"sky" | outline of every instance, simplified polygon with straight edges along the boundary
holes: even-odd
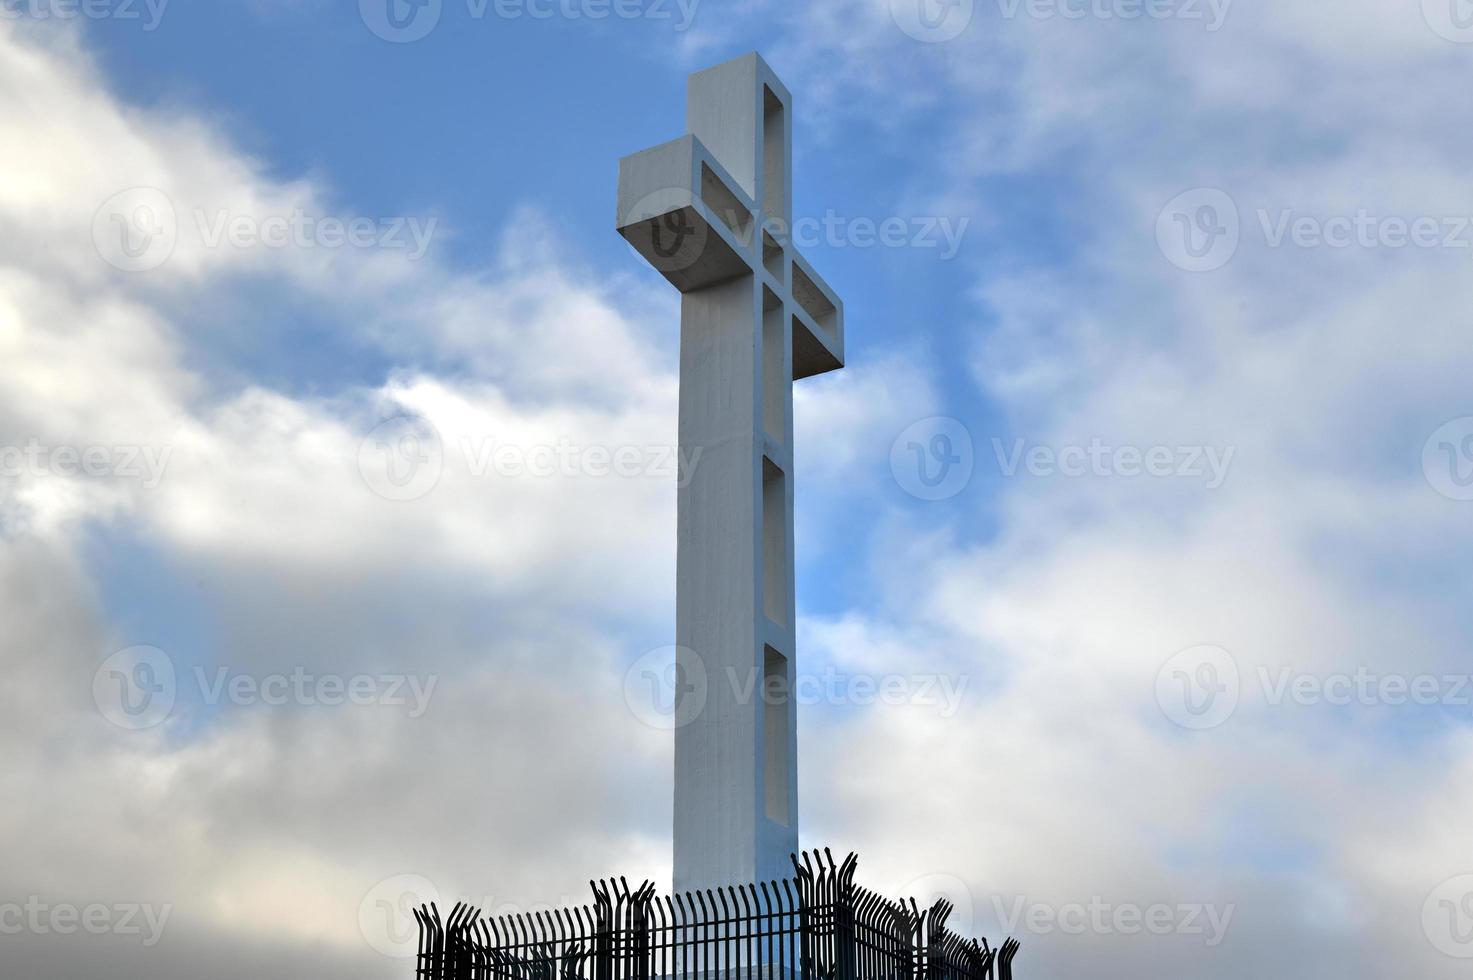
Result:
[[[1020,976],[1463,978],[1473,957],[1473,601],[1472,191],[1467,180],[1473,12],[1464,0],[750,0],[151,0],[0,0],[0,656],[0,974],[34,978],[410,977],[408,903],[432,898],[514,912],[585,901],[589,877],[670,880],[671,720],[660,694],[641,684],[673,643],[679,305],[674,290],[614,232],[617,159],[682,135],[686,74],[757,49],[794,93],[794,213],[804,254],[846,302],[848,366],[796,386],[801,842],[861,854],[860,880],[888,894],[951,898],[962,930],[1021,939]]]

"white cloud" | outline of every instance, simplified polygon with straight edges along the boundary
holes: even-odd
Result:
[[[1455,217],[1473,214],[1459,164],[1468,139],[1433,93],[1456,85],[1464,62],[1424,25],[1415,4],[1237,5],[1216,35],[1178,24],[1000,20],[983,4],[968,36],[927,53],[922,74],[890,50],[910,43],[903,35],[867,34],[862,55],[808,32],[793,61],[819,65],[844,49],[902,113],[915,86],[953,94],[942,115],[959,153],[945,165],[956,200],[987,199],[997,175],[1048,174],[1070,245],[1067,261],[982,270],[977,298],[995,326],[974,349],[974,378],[1030,445],[1235,446],[1233,469],[1220,490],[1173,479],[1022,477],[1001,481],[996,539],[964,546],[932,537],[928,561],[875,545],[894,603],[812,630],[834,636],[851,660],[896,662],[895,635],[928,635],[906,666],[937,662],[993,678],[958,720],[878,713],[859,725],[805,732],[823,745],[820,768],[845,772],[819,819],[850,831],[871,855],[895,852],[894,827],[924,825],[928,833],[884,866],[897,882],[927,849],[920,870],[961,873],[984,908],[994,892],[1056,903],[1105,898],[1237,903],[1230,940],[1211,952],[1190,941],[1027,935],[1034,970],[1099,975],[1459,975],[1422,932],[1423,901],[1439,882],[1467,870],[1462,835],[1447,824],[1467,779],[1467,707],[1437,713],[1383,705],[1350,711],[1268,702],[1256,672],[1286,666],[1304,674],[1466,672],[1468,571],[1451,556],[1469,543],[1466,515],[1427,486],[1421,444],[1445,420],[1468,414],[1467,249],[1272,248],[1257,213]],[[1223,729],[1194,735],[1173,727],[1153,700],[1156,672],[1177,650],[1216,643],[1235,654],[1244,677],[1242,705]],[[1177,193],[1197,185],[1226,189],[1241,211],[1243,243],[1225,268],[1196,276],[1173,268],[1155,245],[1156,216]],[[918,517],[918,534],[956,522],[966,497]],[[973,650],[971,664],[950,659],[958,646]],[[994,465],[980,439],[978,467]]]
[[[274,181],[216,130],[188,117],[124,107],[68,36],[0,25],[0,88],[15,94],[0,125],[8,177],[0,196],[0,445],[49,452],[8,475],[0,494],[7,665],[15,682],[4,695],[4,839],[28,844],[7,859],[0,892],[61,902],[142,901],[176,909],[160,947],[68,945],[71,972],[87,973],[92,955],[155,975],[232,975],[282,974],[281,961],[315,962],[325,976],[403,975],[404,963],[378,957],[359,932],[358,904],[378,880],[411,869],[455,896],[503,887],[502,901],[583,895],[590,870],[661,869],[645,796],[626,798],[622,786],[668,779],[667,738],[643,726],[623,700],[621,674],[640,649],[663,642],[672,568],[675,385],[630,317],[660,303],[627,284],[601,285],[553,256],[557,242],[508,241],[501,264],[472,277],[390,252],[212,247],[190,228],[195,209],[254,217],[324,212],[328,195],[311,181]],[[335,316],[341,350],[439,367],[399,368],[381,381],[310,394],[221,381],[197,367],[212,326],[198,322],[199,302],[248,302],[254,290],[269,290]],[[183,693],[169,722],[139,733],[111,727],[92,702],[92,674],[113,651],[153,640],[135,622],[108,622],[86,560],[99,529],[134,553],[114,557],[137,589],[165,568],[192,583],[173,620],[209,623],[169,650]],[[223,666],[236,674],[400,672],[439,681],[425,719],[394,708],[210,706],[194,675]],[[109,266],[92,239],[94,213],[115,193],[134,185],[162,189],[180,218],[178,247],[158,268],[132,273]],[[443,440],[444,474],[422,497],[391,501],[375,493],[377,456],[363,447],[381,420],[407,412],[428,419]],[[79,474],[48,455],[56,447],[160,450],[168,464],[156,486],[124,473]],[[549,476],[484,470],[504,447],[535,468],[544,450],[576,454]],[[7,963],[57,962],[42,936],[13,945]],[[649,472],[610,476],[611,457],[627,446]],[[557,827],[563,859],[541,852],[549,827]],[[490,827],[501,844],[480,846]]]
[[[905,426],[949,402],[922,355],[905,350],[800,390],[799,441],[812,534],[859,533],[837,500],[877,507],[864,581],[875,599],[805,626],[805,651],[851,670],[944,671],[973,679],[958,717],[913,707],[805,717],[805,833],[863,849],[866,880],[889,887],[942,871],[968,881],[978,925],[996,933],[991,900],[1233,903],[1238,911],[1226,943],[1207,951],[1198,937],[1025,936],[1028,971],[1106,975],[1457,976],[1421,932],[1425,897],[1466,863],[1467,722],[1270,705],[1253,686],[1222,730],[1191,734],[1172,726],[1153,699],[1157,671],[1178,649],[1221,643],[1250,680],[1258,668],[1466,671],[1467,514],[1426,486],[1419,460],[1424,437],[1467,408],[1466,254],[1270,249],[1255,212],[1467,214],[1465,131],[1426,93],[1458,91],[1462,61],[1407,8],[1372,3],[1285,7],[1239,1],[1217,35],[1179,24],[997,21],[983,8],[964,40],[926,48],[899,34],[881,3],[819,5],[776,61],[806,104],[910,110],[948,113],[956,155],[918,171],[963,212],[992,193],[991,178],[1045,172],[1074,240],[1066,261],[983,271],[976,297],[994,327],[972,353],[972,377],[1016,433],[1040,444],[1231,445],[1239,454],[1224,486],[1111,478],[1003,480],[979,544],[967,500],[892,514],[894,487],[860,492]],[[198,120],[124,108],[67,38],[0,34],[0,88],[23,94],[0,120],[0,143],[17,148],[0,191],[0,413],[3,441],[167,445],[174,453],[161,487],[33,473],[6,486],[0,519],[32,529],[0,543],[14,681],[5,697],[5,838],[30,843],[4,873],[7,888],[179,903],[178,934],[158,975],[196,975],[205,950],[232,950],[241,977],[301,961],[293,940],[323,940],[322,975],[404,974],[356,939],[357,902],[380,877],[413,870],[453,893],[554,902],[605,869],[665,871],[660,793],[629,793],[668,778],[668,737],[641,728],[619,695],[627,637],[661,633],[669,601],[670,480],[478,478],[455,449],[464,437],[514,445],[669,445],[676,388],[638,314],[674,307],[623,282],[600,286],[542,241],[509,240],[499,265],[472,277],[394,255],[213,249],[187,234],[160,270],[127,275],[101,261],[90,236],[97,206],[130,185],[160,187],[181,212],[324,210],[331,193],[312,181],[278,181]],[[190,702],[163,728],[127,737],[96,716],[87,686],[102,656],[141,639],[105,619],[81,555],[88,528],[125,528],[211,586],[219,649],[173,652],[185,669],[216,659],[257,669],[441,671],[432,725],[387,712],[210,712]],[[245,279],[340,310],[345,349],[370,348],[408,365],[380,383],[310,395],[248,385],[216,390],[194,368],[186,299]],[[1157,213],[1177,192],[1222,186],[1243,212],[1245,241],[1225,269],[1192,277],[1170,266],[1153,241]],[[431,495],[402,503],[374,496],[359,470],[362,441],[382,418],[408,410],[431,421],[452,452]],[[121,816],[97,831],[99,800]]]

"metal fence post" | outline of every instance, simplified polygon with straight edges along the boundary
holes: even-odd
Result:
[[[651,881],[631,892],[626,880],[591,882],[594,903],[561,911],[482,918],[480,910],[459,902],[445,919],[433,904],[414,910],[420,932],[414,980],[993,980],[1012,980],[1012,963],[1019,945],[1011,939],[997,949],[955,936],[946,926],[953,907],[943,898],[922,914],[914,900],[895,902],[855,885],[856,854],[837,864],[828,850],[793,856],[794,877],[724,889],[657,898]]]

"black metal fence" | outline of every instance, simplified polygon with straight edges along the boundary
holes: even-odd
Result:
[[[826,851],[793,857],[794,878],[660,897],[648,881],[631,891],[626,880],[593,882],[592,905],[543,913],[483,918],[479,910],[458,903],[445,921],[434,904],[415,911],[420,928],[417,980],[791,980],[993,980],[1010,980],[1018,944],[1010,939],[999,947],[957,936],[946,927],[953,906],[943,898],[924,911],[913,901],[889,901],[853,883],[858,857],[852,854],[840,864]]]

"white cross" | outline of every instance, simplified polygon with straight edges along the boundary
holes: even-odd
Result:
[[[674,885],[678,891],[787,877],[798,842],[796,707],[793,700],[795,633],[793,541],[793,381],[844,366],[843,304],[790,243],[792,99],[788,91],[759,55],[751,54],[689,77],[686,136],[621,160],[618,195],[619,232],[681,292],[679,443],[683,458],[698,458],[693,477],[678,491],[677,690],[674,821]]]

